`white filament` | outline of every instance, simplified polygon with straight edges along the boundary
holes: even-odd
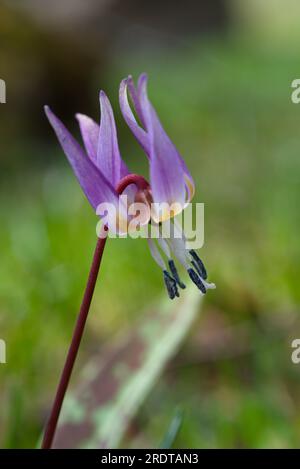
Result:
[[[157,240],[160,247],[165,254],[168,258],[169,259],[171,259],[171,254],[170,249],[165,239],[160,237]]]
[[[166,267],[166,265],[159,251],[157,246],[153,240],[149,238],[147,239],[151,254],[153,258],[156,262],[161,268],[163,270],[167,270]]]

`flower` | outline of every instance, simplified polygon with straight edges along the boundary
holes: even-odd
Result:
[[[184,235],[175,220],[171,224],[170,237],[166,238],[162,236],[164,224],[181,212],[191,200],[195,191],[193,180],[180,154],[165,132],[147,95],[147,77],[142,73],[136,89],[130,76],[121,82],[119,95],[122,114],[129,127],[148,157],[150,170],[150,184],[141,176],[130,173],[120,154],[114,117],[111,105],[105,93],[100,90],[100,107],[101,115],[100,126],[91,118],[82,114],[77,115],[85,152],[59,119],[55,116],[47,105],[45,111],[67,158],[86,196],[96,213],[103,217],[103,213],[98,211],[101,204],[110,204],[116,211],[107,210],[105,221],[107,228],[120,234],[127,233],[132,221],[136,219],[135,211],[129,209],[122,196],[126,195],[131,207],[142,202],[148,209],[143,217],[139,217],[139,225],[149,224],[157,228],[158,236],[156,242],[149,237],[148,241],[151,253],[158,265],[162,268],[164,280],[170,299],[179,296],[179,288],[186,288],[180,279],[174,261],[174,257],[185,267],[190,277],[203,294],[215,285],[206,282],[207,274],[202,261],[194,250],[187,250]],[[141,125],[137,122],[128,100],[128,92],[131,98],[136,114],[140,121]],[[167,257],[167,266],[162,253]]]

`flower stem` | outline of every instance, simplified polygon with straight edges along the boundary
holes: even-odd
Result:
[[[60,380],[47,424],[45,430],[42,445],[42,449],[49,449],[51,448],[57,425],[60,413],[64,399],[78,352],[87,318],[94,290],[107,237],[101,237],[98,238],[92,262],[86,287],[76,324],[74,330],[73,335]]]

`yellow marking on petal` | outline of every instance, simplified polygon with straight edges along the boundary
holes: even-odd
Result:
[[[169,204],[168,203],[162,204],[161,203],[160,210],[161,208],[159,215],[152,207],[151,213],[151,217],[154,221],[156,223],[164,222],[170,219],[175,217],[180,213],[181,213],[184,208],[179,202],[173,202]]]
[[[137,216],[130,216],[130,215],[126,218],[118,212],[117,217],[117,223],[116,230],[119,235],[124,235],[132,233],[141,229],[141,227],[146,225],[149,223],[150,219],[150,209],[144,214],[143,218],[139,213]],[[138,222],[137,225],[131,222],[138,218]]]
[[[187,187],[187,193],[188,191],[187,198],[187,202],[190,202],[194,196],[195,192],[195,186],[191,178],[186,174],[184,176],[185,183]]]

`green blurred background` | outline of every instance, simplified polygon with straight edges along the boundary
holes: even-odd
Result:
[[[195,326],[143,404],[123,445],[156,447],[178,407],[184,411],[183,425],[175,443],[176,447],[298,447],[300,439],[300,366],[291,362],[291,341],[300,337],[299,299],[300,257],[299,241],[300,107],[291,102],[291,81],[300,77],[300,4],[295,0],[228,0],[171,2],[115,1],[54,1],[50,3],[27,0],[23,2],[1,0],[0,5],[0,77],[7,83],[7,103],[0,105],[1,127],[0,149],[1,179],[0,336],[7,343],[7,365],[0,365],[0,446],[10,448],[35,446],[43,427],[57,382],[82,294],[95,242],[96,217],[83,195],[43,113],[43,104],[49,104],[77,136],[78,132],[73,116],[77,111],[99,118],[98,91],[104,88],[113,103],[119,131],[121,153],[132,170],[147,175],[147,161],[121,118],[118,103],[118,83],[130,73],[136,76],[145,70],[149,76],[149,93],[168,132],[182,153],[196,181],[196,200],[205,203],[205,247],[200,251],[217,289],[206,296]],[[164,295],[161,273],[153,261],[143,240],[127,239],[108,243],[75,375],[91,354],[118,332],[130,327],[152,303]]]

